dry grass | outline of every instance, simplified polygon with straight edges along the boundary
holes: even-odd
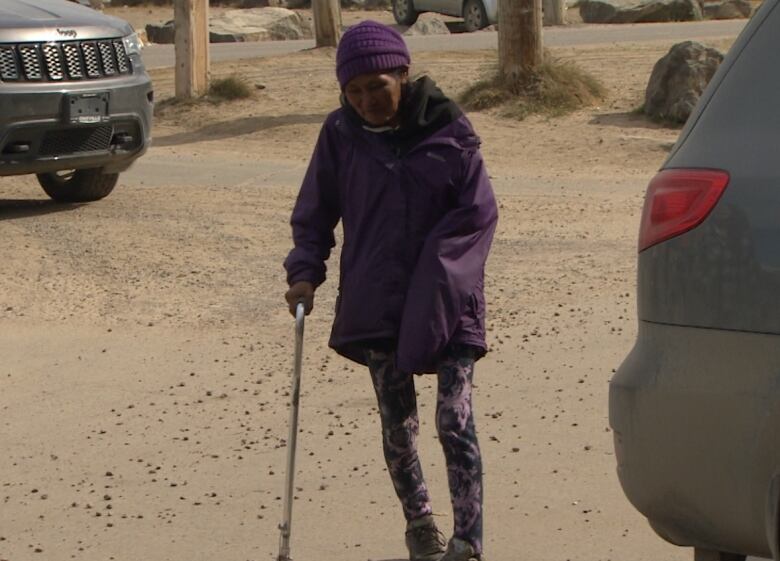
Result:
[[[213,79],[209,88],[208,97],[212,100],[217,102],[224,101],[230,101],[251,98],[253,93],[252,85],[242,76],[238,75],[231,75],[224,78]]]
[[[201,97],[187,98],[170,97],[155,102],[155,118],[174,118],[179,117],[204,105],[218,105],[224,102],[236,101],[253,98],[253,87],[243,76],[231,75],[226,77],[212,80],[210,84],[208,94]]]
[[[509,83],[497,76],[477,83],[462,94],[461,102],[466,109],[477,111],[496,108],[500,115],[521,120],[533,114],[540,114],[553,117],[563,115],[584,107],[592,106],[606,97],[606,90],[599,80],[570,61],[561,62],[546,54],[544,63],[533,73],[514,83]]]

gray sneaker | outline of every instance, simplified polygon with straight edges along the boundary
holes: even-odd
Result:
[[[448,543],[446,551],[439,561],[485,561],[484,556],[476,553],[472,545],[458,538],[453,537]]]
[[[410,561],[439,561],[445,550],[445,539],[443,535],[437,528],[431,515],[427,515],[420,518],[410,521],[407,526],[405,537],[407,547],[409,551],[409,557]]]

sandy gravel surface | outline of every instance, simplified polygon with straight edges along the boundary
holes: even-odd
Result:
[[[292,322],[283,305],[284,280],[281,262],[290,246],[287,219],[320,123],[337,101],[332,52],[324,51],[215,67],[216,77],[238,72],[261,86],[252,100],[231,104],[162,107],[156,127],[155,145],[106,200],[90,205],[57,206],[49,202],[31,178],[0,178],[0,250],[4,265],[0,280],[0,443],[0,560],[255,561],[276,559],[284,473],[288,378],[292,363]],[[509,122],[493,114],[472,114],[500,201],[501,217],[487,278],[491,354],[478,364],[475,403],[486,476],[486,542],[489,559],[509,561],[676,561],[690,558],[690,552],[662,542],[625,500],[618,484],[607,416],[607,388],[612,372],[631,347],[635,329],[634,279],[636,231],[644,187],[678,134],[634,116],[652,65],[669,47],[656,44],[555,51],[598,74],[611,91],[603,105],[561,118]],[[332,279],[319,291],[315,312],[308,321],[292,555],[298,561],[392,561],[404,558],[403,521],[383,466],[377,414],[368,373],[328,352],[326,342],[335,289]],[[451,526],[444,467],[433,427],[434,387],[425,377],[419,380],[423,460],[442,528]],[[495,62],[490,52],[419,55],[414,71],[428,72],[454,95]],[[173,93],[170,70],[153,74],[160,101]]]

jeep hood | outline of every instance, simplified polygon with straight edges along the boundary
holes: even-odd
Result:
[[[66,0],[1,0],[0,5],[0,42],[9,43],[96,39],[124,36],[132,32],[132,27],[121,19],[105,15],[97,11]]]

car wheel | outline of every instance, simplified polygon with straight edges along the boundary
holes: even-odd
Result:
[[[47,173],[37,174],[37,178],[44,192],[57,202],[86,202],[99,200],[111,193],[117,182],[119,173],[103,173],[101,167],[92,169],[69,170]]]
[[[488,25],[487,16],[484,6],[481,0],[467,0],[464,5],[463,16],[465,29],[469,32],[476,31],[485,27]]]
[[[395,19],[398,24],[411,26],[417,21],[419,14],[415,9],[413,4],[413,0],[393,0],[392,2],[393,14]]]

